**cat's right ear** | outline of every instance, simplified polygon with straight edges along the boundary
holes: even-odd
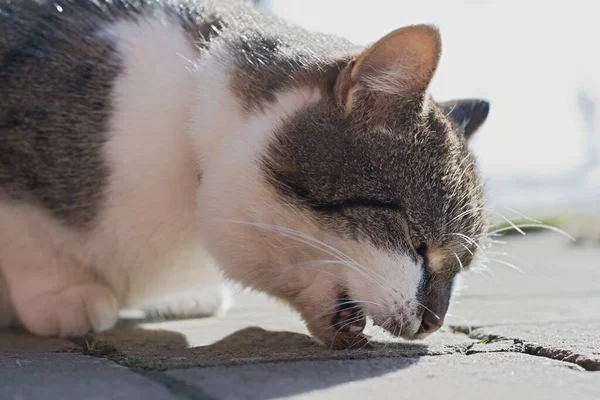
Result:
[[[412,98],[423,98],[437,68],[441,52],[441,39],[437,29],[428,25],[415,25],[398,29],[390,33],[370,46],[349,63],[345,69],[340,73],[336,88],[337,101],[349,112],[352,110],[356,95],[362,91],[387,96],[402,96]]]
[[[461,129],[466,139],[469,139],[476,133],[486,120],[489,114],[490,106],[489,102],[481,99],[462,99],[460,100],[447,101],[439,104],[441,109],[447,117],[457,124]]]

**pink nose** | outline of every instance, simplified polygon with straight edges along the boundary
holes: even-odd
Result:
[[[422,321],[418,333],[423,333],[427,334],[432,333],[438,330],[443,324],[444,320],[430,311],[425,310],[422,317]]]

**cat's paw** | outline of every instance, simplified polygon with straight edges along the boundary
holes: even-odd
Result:
[[[111,328],[116,324],[118,317],[119,303],[111,290],[104,286],[96,284],[83,284],[70,287],[57,293],[40,296],[19,307],[20,318],[24,326],[34,334],[42,336],[50,336],[71,337],[84,335],[92,331],[97,332],[105,331]]]
[[[226,287],[221,286],[217,286],[213,288],[204,288],[200,290],[183,293],[165,299],[157,303],[152,306],[143,308],[147,317],[154,319],[174,319],[197,318],[223,315],[232,306],[232,295]]]

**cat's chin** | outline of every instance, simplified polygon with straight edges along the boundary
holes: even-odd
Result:
[[[332,318],[331,325],[337,333],[348,333],[359,334],[363,332],[366,324],[366,317],[359,303],[350,298],[344,291],[339,297],[336,311]]]
[[[328,327],[319,331],[313,330],[313,334],[326,345],[333,349],[341,350],[363,348],[368,346],[368,339],[363,333],[366,323],[366,316],[359,302],[354,301],[348,294],[346,290],[342,290],[338,296],[335,307],[335,313],[329,313],[330,317],[322,321]]]
[[[339,350],[363,348],[368,346],[368,339],[363,333],[366,323],[366,316],[359,302],[355,302],[348,294],[348,290],[340,290],[339,286],[335,288],[330,286],[322,281],[318,291],[305,291],[290,303],[301,315],[311,336],[318,342],[331,349]]]

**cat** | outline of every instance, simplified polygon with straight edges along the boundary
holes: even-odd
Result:
[[[135,307],[156,315],[194,316],[224,313],[231,304],[226,279],[284,300],[301,315],[314,339],[339,350],[363,343],[366,317],[396,336],[418,340],[442,327],[456,275],[470,266],[485,228],[483,179],[467,142],[488,118],[489,102],[478,98],[436,103],[427,91],[441,57],[440,31],[430,25],[400,27],[365,48],[338,37],[307,31],[242,1],[36,0],[0,1],[0,322],[4,327],[19,324],[39,336],[75,336],[112,329],[122,308]]]

